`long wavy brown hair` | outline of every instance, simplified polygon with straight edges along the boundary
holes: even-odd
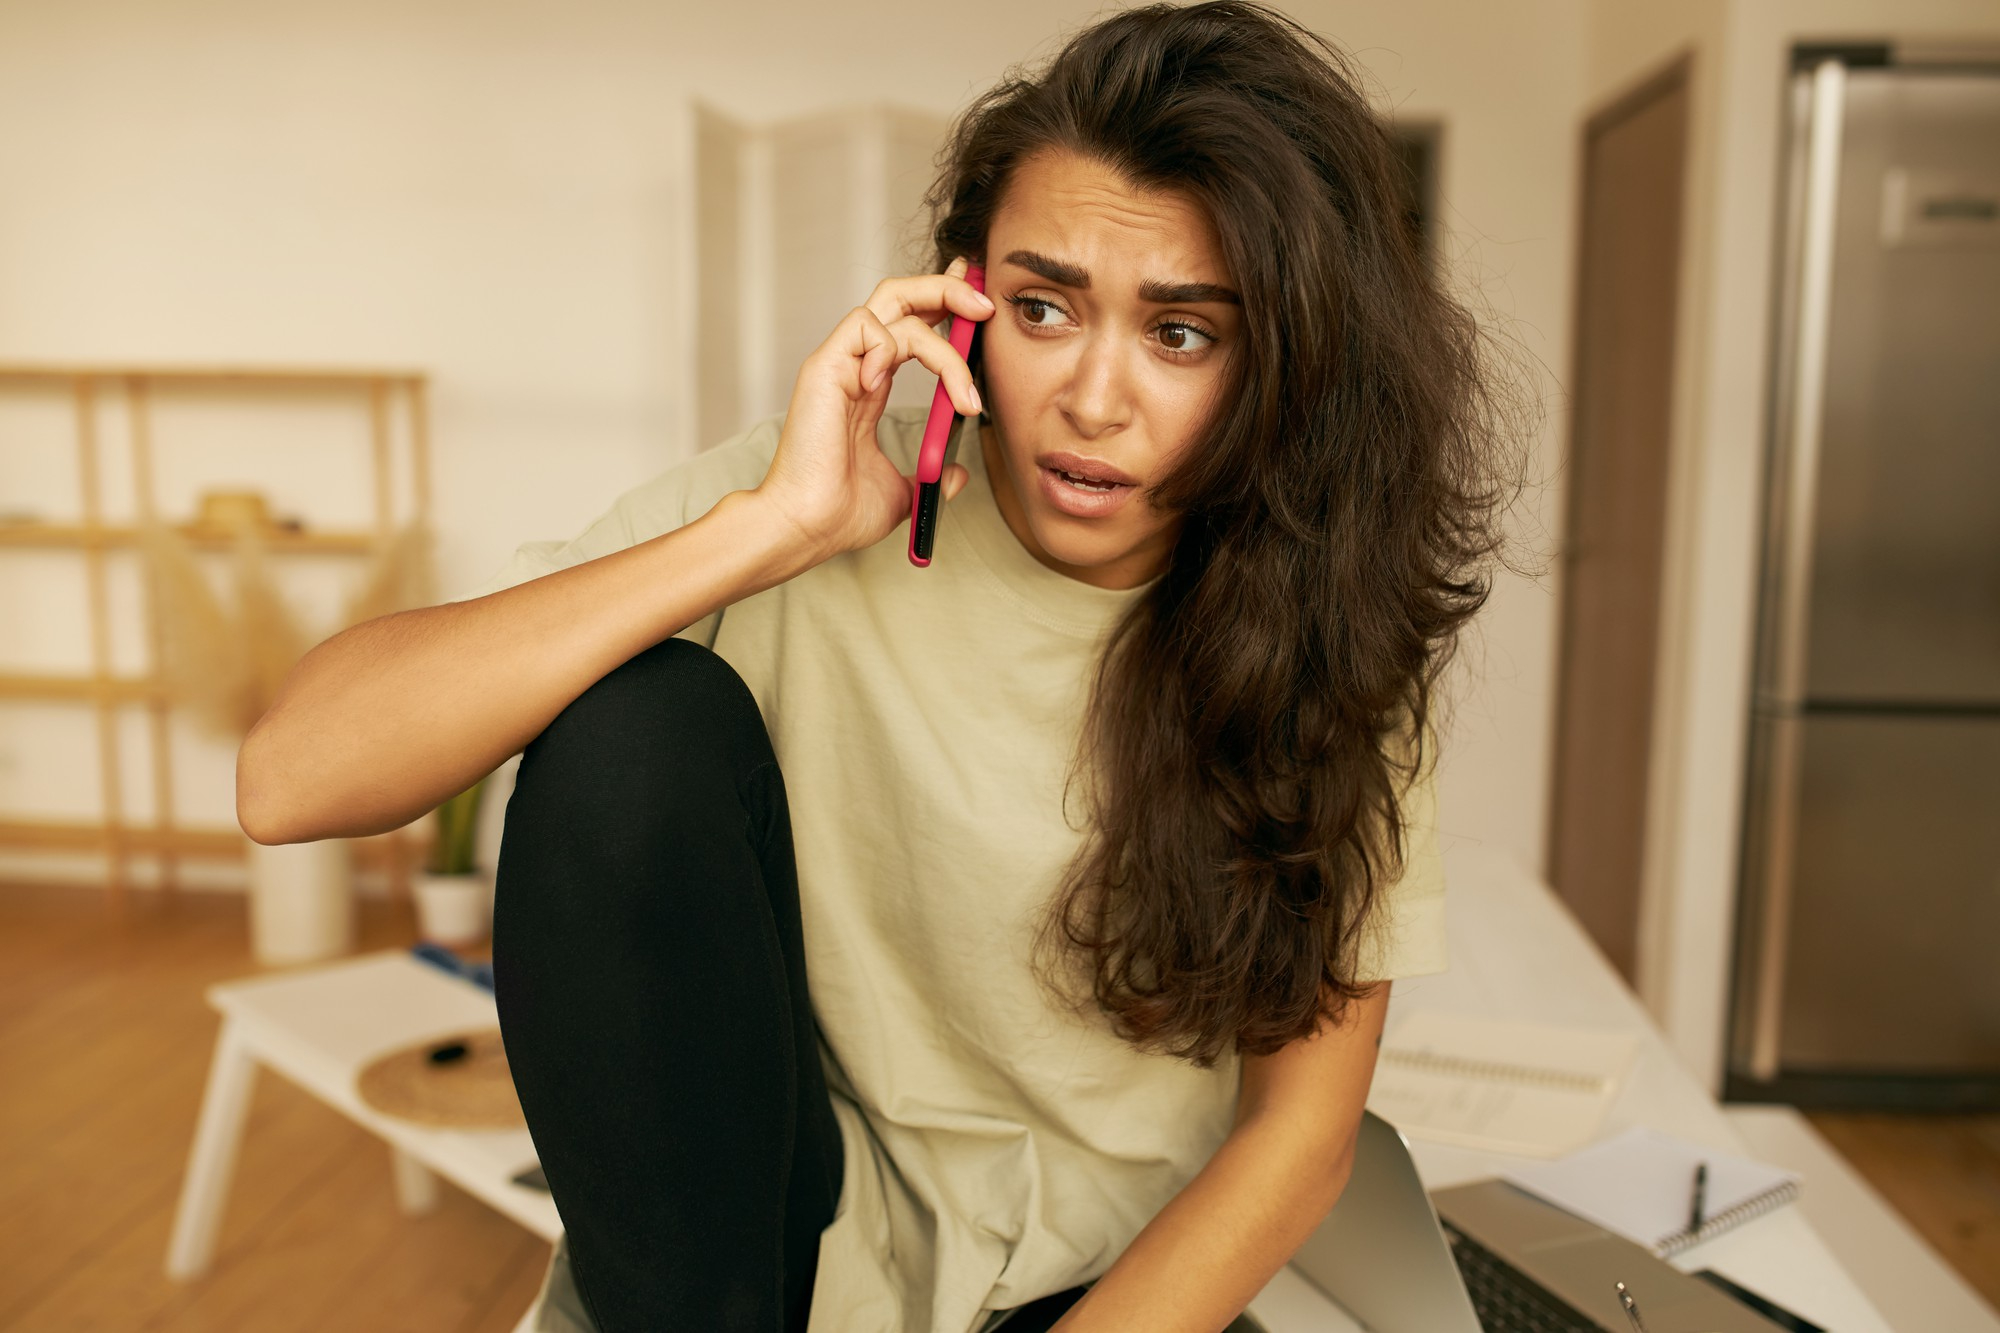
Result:
[[[1262,5],[1224,1],[1124,11],[1079,33],[1039,72],[1016,71],[977,100],[953,126],[929,200],[938,262],[983,255],[989,225],[1015,166],[1045,148],[1069,149],[1109,165],[1139,187],[1180,191],[1207,209],[1243,300],[1244,333],[1213,419],[1153,501],[1184,516],[1170,566],[1115,630],[1100,663],[1079,757],[1091,834],[1053,903],[1040,942],[1049,977],[1078,979],[1129,1042],[1208,1065],[1230,1050],[1266,1054],[1334,1019],[1367,987],[1358,962],[1376,895],[1400,875],[1405,843],[1401,796],[1424,764],[1438,680],[1460,629],[1484,603],[1518,428],[1473,316],[1443,288],[1408,217],[1396,143],[1337,48]]]

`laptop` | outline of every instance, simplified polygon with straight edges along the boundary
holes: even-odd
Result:
[[[1353,1175],[1337,1207],[1295,1255],[1290,1266],[1374,1333],[1632,1333],[1633,1327],[1618,1299],[1615,1283],[1624,1282],[1637,1304],[1646,1333],[1784,1333],[1783,1328],[1652,1255],[1649,1251],[1497,1179],[1426,1193],[1403,1137],[1391,1124],[1368,1112],[1359,1131]]]

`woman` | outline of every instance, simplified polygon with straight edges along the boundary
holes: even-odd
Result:
[[[525,746],[501,855],[495,950],[502,1023],[524,1107],[567,1230],[542,1313],[544,1327],[885,1330],[1224,1328],[1326,1214],[1344,1185],[1392,979],[1444,965],[1426,734],[1432,686],[1455,632],[1483,600],[1494,438],[1472,323],[1427,272],[1400,205],[1393,145],[1329,48],[1267,9],[1228,3],[1123,12],[1078,35],[1043,73],[1002,83],[960,119],[933,197],[940,274],[884,281],[801,367],[788,412],[638,488],[572,543],[524,547],[486,595],[357,627],[309,655],[241,754],[241,817],[254,838],[277,842],[394,827]],[[982,424],[951,469],[934,565],[912,569],[900,541],[922,414],[884,411],[891,372],[914,357]],[[977,377],[932,329],[947,313],[983,322]],[[984,263],[988,300],[962,280],[967,259]]]

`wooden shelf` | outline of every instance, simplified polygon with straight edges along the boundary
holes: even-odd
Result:
[[[34,383],[71,384],[81,381],[141,381],[155,385],[212,385],[228,387],[367,388],[376,384],[415,385],[424,382],[424,373],[405,369],[324,369],[308,367],[77,365],[0,363],[0,383]]]
[[[138,530],[132,526],[80,523],[16,522],[0,521],[0,547],[88,548],[134,547],[138,542]],[[310,554],[368,554],[383,540],[379,533],[330,529],[291,531],[279,529],[264,534],[264,545],[272,552]],[[174,529],[196,549],[218,551],[232,550],[235,539],[231,536]]]
[[[71,401],[78,480],[77,521],[0,520],[0,553],[66,549],[80,552],[86,579],[92,665],[88,675],[0,671],[0,697],[80,702],[95,710],[102,819],[90,822],[0,821],[0,847],[101,854],[105,857],[107,890],[115,911],[123,901],[130,858],[150,856],[157,861],[163,887],[172,890],[178,859],[241,859],[247,842],[237,829],[179,828],[175,815],[171,698],[155,679],[114,673],[110,570],[114,553],[139,546],[137,523],[107,521],[102,430],[110,402],[123,404],[117,420],[130,447],[118,460],[129,465],[133,512],[141,520],[160,514],[154,470],[153,404],[164,398],[219,394],[265,396],[269,390],[318,396],[366,411],[374,487],[373,522],[367,532],[334,528],[267,532],[263,544],[272,555],[345,557],[371,554],[406,521],[425,522],[430,510],[428,383],[422,372],[392,368],[0,363],[0,388],[66,392]],[[155,827],[132,827],[125,819],[124,709],[142,707],[149,729]],[[395,893],[406,891],[416,838],[400,831],[355,843],[362,860],[386,865]],[[164,636],[153,571],[145,570],[144,628],[155,663],[164,655]],[[176,529],[199,551],[228,552],[239,540],[234,534]],[[399,417],[409,480],[408,516],[399,518],[395,479]]]
[[[123,826],[114,830],[95,822],[20,820],[0,822],[0,847],[26,851],[103,852],[121,851],[128,854],[149,855],[167,854],[182,859],[218,862],[243,861],[248,839],[235,828],[211,828]],[[392,870],[399,859],[406,869],[420,865],[429,850],[429,838],[400,831],[352,840],[356,865],[361,868]]]
[[[0,698],[22,698],[90,702],[139,703],[166,700],[165,689],[158,681],[146,678],[101,678],[90,676],[0,672]]]

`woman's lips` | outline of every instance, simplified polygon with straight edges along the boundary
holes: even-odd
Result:
[[[1121,508],[1139,488],[1135,479],[1104,462],[1064,452],[1037,455],[1038,473],[1043,497],[1059,512],[1078,518],[1101,518]]]
[[[1065,451],[1052,451],[1037,455],[1036,462],[1045,469],[1053,469],[1092,482],[1107,482],[1136,487],[1138,480],[1102,460],[1090,458]]]

